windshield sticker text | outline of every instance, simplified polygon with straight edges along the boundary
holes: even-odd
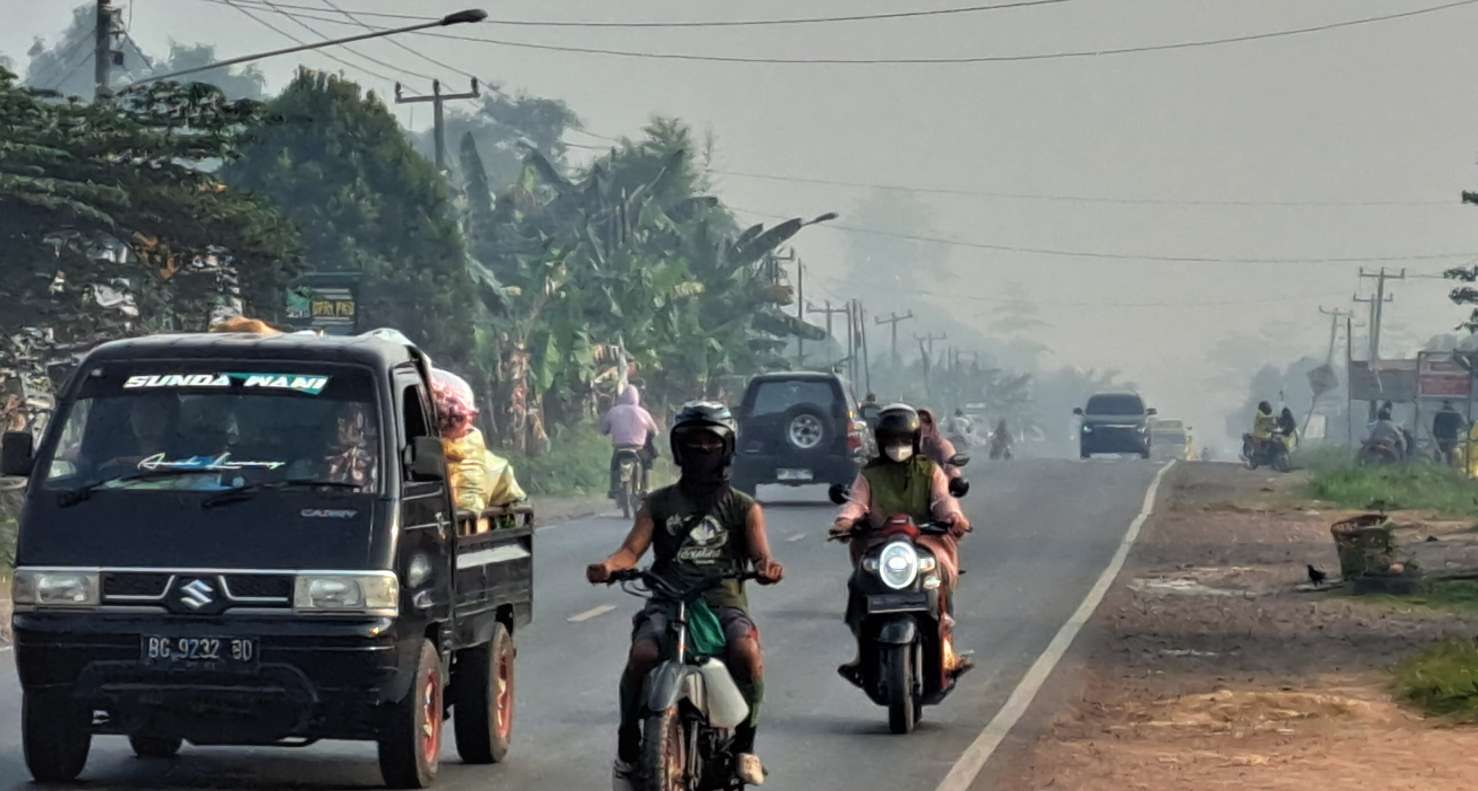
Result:
[[[123,383],[123,389],[182,388],[186,387],[201,388],[224,388],[230,386],[230,380],[225,374],[161,374],[131,376]]]
[[[307,375],[268,373],[231,373],[231,377],[242,382],[243,389],[269,389],[290,390],[310,395],[319,395],[328,384],[330,377],[321,375]]]
[[[231,471],[247,469],[258,469],[275,470],[285,466],[286,462],[274,461],[242,461],[232,460],[229,453],[223,453],[217,456],[196,456],[175,460],[166,460],[166,453],[158,453],[145,458],[138,463],[138,468],[145,471],[168,470],[182,470]]]

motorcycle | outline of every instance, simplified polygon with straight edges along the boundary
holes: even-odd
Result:
[[[1388,440],[1377,440],[1367,439],[1363,444],[1357,456],[1357,463],[1362,466],[1371,466],[1399,464],[1402,460],[1402,456],[1398,447]]]
[[[723,661],[716,657],[700,656],[690,653],[686,626],[688,606],[709,590],[728,580],[756,580],[754,572],[714,576],[683,586],[646,571],[632,570],[613,573],[610,583],[620,583],[624,592],[643,598],[658,596],[676,603],[676,617],[669,620],[669,638],[664,641],[662,661],[650,672],[643,691],[642,746],[639,769],[644,789],[695,791],[737,791],[745,786],[734,774],[733,730],[749,716],[749,707]]]
[[[619,448],[617,452],[618,478],[617,502],[621,509],[624,518],[630,518],[639,510],[642,499],[646,494],[646,476],[640,449],[634,448]]]
[[[1244,434],[1241,458],[1249,470],[1255,470],[1260,466],[1268,466],[1279,472],[1286,473],[1292,469],[1291,460],[1288,446],[1282,435],[1276,434],[1267,438],[1259,438],[1251,434]]]
[[[845,542],[864,535],[872,541],[849,580],[849,615],[860,618],[861,672],[856,682],[876,705],[887,706],[890,731],[896,734],[912,733],[926,706],[939,704],[954,691],[958,675],[945,670],[943,623],[949,614],[939,594],[942,581],[935,556],[917,540],[922,536],[948,534],[949,526],[928,522],[917,524],[907,515],[894,515],[878,531],[854,525],[852,533],[830,539]],[[968,482],[959,478],[951,480],[951,495],[962,496],[968,492]],[[833,503],[844,504],[849,494],[843,486],[833,486],[830,492]],[[951,460],[952,466],[963,467],[969,458],[958,455]]]
[[[993,432],[990,438],[989,443],[989,458],[992,460],[1010,460],[1012,457],[1012,450],[1008,439],[998,439]]]

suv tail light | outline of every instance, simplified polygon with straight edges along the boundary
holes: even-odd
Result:
[[[847,438],[847,446],[848,450],[854,452],[863,450],[864,444],[863,434],[858,421],[849,419],[844,423],[844,428]]]

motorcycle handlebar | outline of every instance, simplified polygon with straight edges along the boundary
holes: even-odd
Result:
[[[846,533],[829,535],[827,540],[837,542],[849,541],[854,538],[873,532],[873,529],[867,526],[863,520],[853,524],[852,528]],[[935,535],[942,535],[950,533],[952,529],[949,525],[937,522],[930,521],[916,524],[921,533]]]
[[[742,572],[716,575],[710,576],[684,587],[680,587],[676,584],[648,570],[629,569],[612,573],[605,584],[610,585],[619,583],[642,582],[652,592],[678,599],[686,599],[700,595],[726,581],[752,581],[760,579],[756,571],[750,570]]]

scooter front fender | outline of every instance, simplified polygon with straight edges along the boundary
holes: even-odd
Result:
[[[666,662],[652,670],[647,679],[644,699],[648,713],[656,713],[664,711],[676,705],[685,699],[690,699],[700,712],[705,710],[704,701],[703,679],[697,669],[672,662]]]
[[[881,644],[900,645],[906,645],[914,643],[917,639],[917,625],[915,619],[911,617],[893,617],[878,623],[876,642]]]

